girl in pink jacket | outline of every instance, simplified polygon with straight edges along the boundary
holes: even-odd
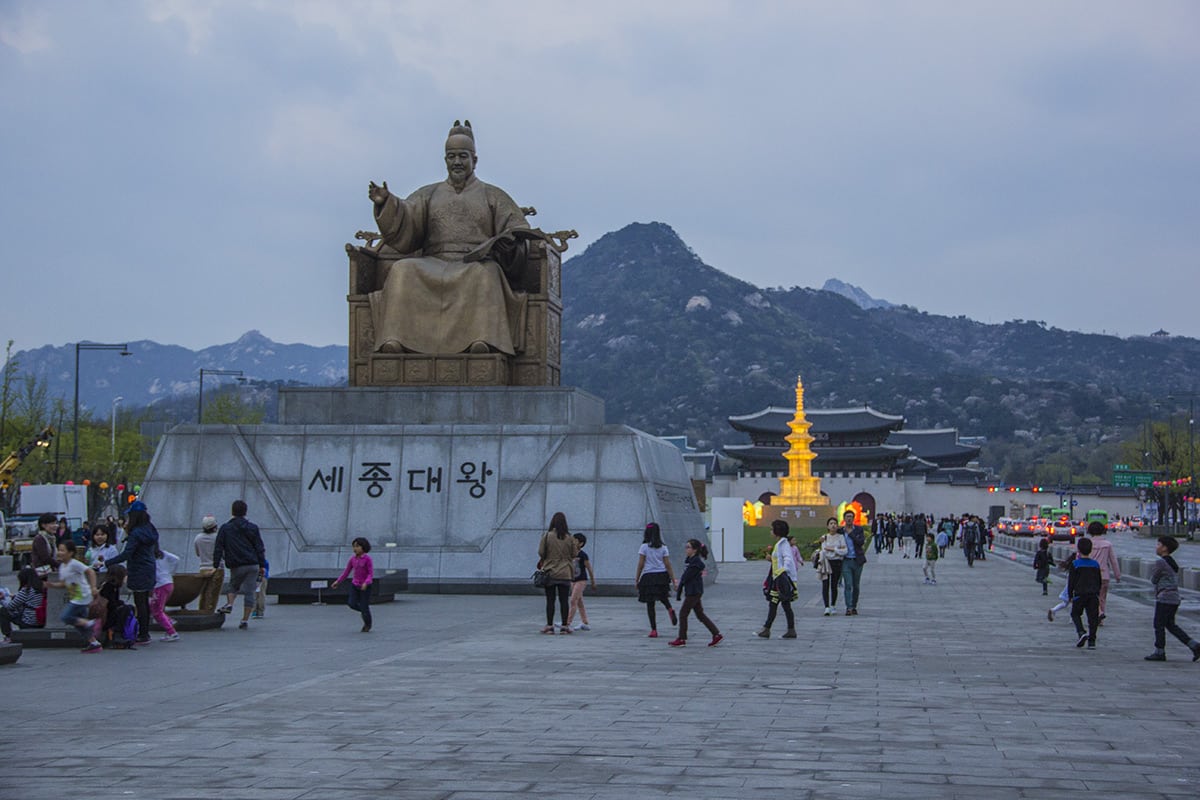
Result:
[[[370,632],[372,625],[372,617],[370,609],[370,594],[373,581],[373,561],[368,554],[371,548],[369,541],[364,537],[357,537],[352,542],[353,556],[349,559],[346,567],[341,576],[331,584],[331,588],[336,588],[347,576],[351,576],[351,585],[348,589],[348,607],[360,612],[363,624],[362,633]]]
[[[1093,547],[1091,558],[1099,563],[1101,572],[1101,586],[1099,598],[1100,618],[1101,623],[1106,618],[1106,602],[1110,581],[1114,579],[1119,582],[1121,578],[1120,567],[1112,544],[1106,537],[1107,529],[1104,523],[1098,521],[1094,521],[1089,524],[1087,533],[1088,537],[1092,539]]]

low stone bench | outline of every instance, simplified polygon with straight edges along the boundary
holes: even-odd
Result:
[[[266,593],[276,597],[279,604],[313,603],[319,601],[333,603],[345,603],[348,597],[350,582],[349,578],[336,588],[328,588],[330,584],[341,575],[340,569],[306,568],[271,575],[268,581]],[[370,600],[372,604],[394,601],[396,592],[408,591],[409,586],[407,569],[376,571],[371,587]],[[316,582],[323,582],[324,586],[319,589],[313,587]]]
[[[19,659],[23,650],[23,645],[15,643],[0,643],[0,665],[14,664]]]
[[[15,629],[10,637],[12,641],[26,647],[41,648],[73,648],[80,649],[87,645],[88,641],[77,629],[57,625],[49,626],[42,628],[33,628]]]

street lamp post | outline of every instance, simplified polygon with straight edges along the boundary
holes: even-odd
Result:
[[[130,355],[127,343],[115,344],[91,343],[75,343],[74,401],[73,444],[73,452],[72,459],[73,467],[77,468],[79,452],[79,376],[80,350],[105,350],[120,351],[122,356]]]
[[[115,466],[115,442],[117,405],[124,400],[122,396],[113,397],[112,403],[111,424],[111,450],[110,459]]]
[[[199,387],[198,398],[197,423],[202,425],[203,389],[204,375],[232,376],[242,378],[245,373],[241,370],[209,369],[204,368],[200,368],[199,373]]]

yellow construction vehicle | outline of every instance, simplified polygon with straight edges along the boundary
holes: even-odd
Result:
[[[14,473],[28,456],[36,449],[40,447],[48,447],[54,436],[55,432],[52,426],[47,426],[32,440],[8,455],[0,464],[0,490],[6,490],[11,486]]]

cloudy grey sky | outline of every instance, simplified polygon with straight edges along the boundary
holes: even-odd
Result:
[[[1066,328],[1136,334],[1158,329],[1200,337],[1200,3],[1180,2],[749,2],[399,2],[374,1],[108,2],[0,0],[0,260],[5,276],[3,337],[23,348],[71,342],[152,339],[196,348],[226,342],[252,327],[281,342],[345,343],[346,241],[372,225],[366,183],[384,179],[400,194],[444,177],[440,151],[450,122],[468,116],[476,127],[481,177],[540,210],[534,225],[581,232],[573,251],[635,220],[668,222],[707,264],[761,286],[817,286],[834,276],[891,301],[987,321],[1035,319]]]

